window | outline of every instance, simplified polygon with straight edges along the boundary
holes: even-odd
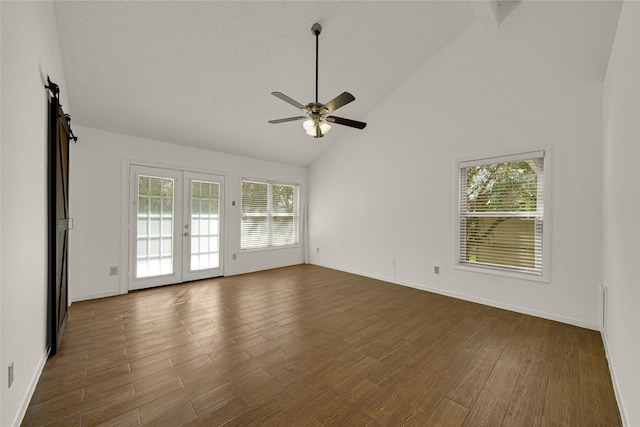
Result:
[[[278,183],[242,180],[241,211],[241,249],[250,249],[288,246],[298,244],[298,186]]]
[[[137,253],[136,268],[136,278],[172,274],[174,255],[173,251],[174,199],[174,178],[138,175]]]
[[[459,162],[460,180],[458,266],[490,270],[494,272],[508,272],[533,276],[543,276],[544,166],[544,151],[537,151],[513,155]]]

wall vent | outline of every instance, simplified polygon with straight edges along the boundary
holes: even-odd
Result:
[[[602,317],[601,322],[602,330],[606,333],[607,322],[607,318],[608,296],[608,287],[605,283],[601,283],[601,298],[602,304],[601,313]]]

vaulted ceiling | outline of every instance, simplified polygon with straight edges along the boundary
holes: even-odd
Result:
[[[383,123],[367,121],[367,116],[412,75],[471,25],[478,22],[489,31],[500,30],[499,23],[517,13],[519,2],[491,0],[452,1],[75,1],[56,0],[54,7],[72,116],[75,124],[150,139],[301,166],[309,165],[328,148],[352,132],[374,133]],[[319,101],[324,103],[346,90],[357,98],[334,114],[369,123],[365,130],[359,130],[337,125],[323,138],[315,139],[305,134],[300,121],[272,125],[267,120],[301,115],[301,111],[270,94],[279,90],[304,105],[315,100],[315,40],[310,27],[316,22],[321,24],[319,63]],[[572,47],[568,54],[595,58],[596,71],[604,75],[616,21],[609,19],[573,34],[570,27],[548,29],[545,23],[530,22],[532,37],[552,30],[559,43]],[[587,3],[579,2],[540,2],[553,14],[554,8]],[[587,8],[576,7],[576,13],[590,13]]]
[[[357,100],[340,109],[338,116],[366,121],[367,114],[420,67],[478,18],[468,2],[448,1],[408,2],[386,1],[256,1],[167,1],[56,1],[54,7],[74,123],[113,132],[296,165],[308,165],[329,146],[336,143],[349,132],[375,132],[379,123],[371,123],[362,131],[337,125],[322,139],[313,139],[305,134],[300,121],[273,125],[267,120],[300,115],[300,111],[271,95],[271,91],[281,91],[304,105],[315,98],[315,38],[309,29],[317,21],[324,27],[320,36],[319,101],[325,103],[345,90],[351,92]]]

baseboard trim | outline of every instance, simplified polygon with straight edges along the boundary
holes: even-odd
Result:
[[[568,324],[596,331],[600,331],[600,325],[590,322],[586,322],[582,320],[519,306],[504,303],[497,301],[445,290],[411,282],[399,280],[392,277],[381,276],[339,266],[317,263],[313,264],[319,266],[337,270],[399,285],[413,288],[446,296],[467,301],[528,315]]]
[[[19,427],[26,414],[28,408],[45,365],[49,355],[49,350],[47,349],[43,355],[35,370],[34,375],[31,380],[29,387],[21,404],[11,425],[15,427]]]
[[[246,269],[241,269],[233,271],[225,271],[224,277],[228,277],[247,274],[263,271],[282,268],[289,267],[297,265],[306,264],[303,259],[298,262],[292,263],[291,262],[283,263],[278,263],[267,265]]]
[[[621,398],[621,394],[617,378],[618,378],[608,345],[606,334],[603,330],[600,330],[606,357],[609,369],[611,375],[614,392],[620,413],[622,421],[623,427],[630,427],[630,424],[628,420],[627,413],[623,400]]]
[[[265,265],[245,270],[243,269],[235,271],[225,271],[224,277],[239,275],[262,271],[286,267],[294,265],[298,265],[304,263],[304,260],[296,263],[287,263],[281,264]],[[71,296],[71,302],[77,302],[95,299],[108,297],[120,295],[122,294],[119,289],[117,290],[90,294]]]
[[[88,300],[108,297],[120,295],[120,291],[119,290],[115,290],[115,291],[104,292],[92,294],[88,294],[76,296],[71,297],[71,302],[78,302]]]

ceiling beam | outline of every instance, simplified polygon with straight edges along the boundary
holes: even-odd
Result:
[[[499,9],[500,5],[498,0],[472,0],[470,3],[479,20],[485,29],[486,30],[492,30],[497,28],[500,22]]]

